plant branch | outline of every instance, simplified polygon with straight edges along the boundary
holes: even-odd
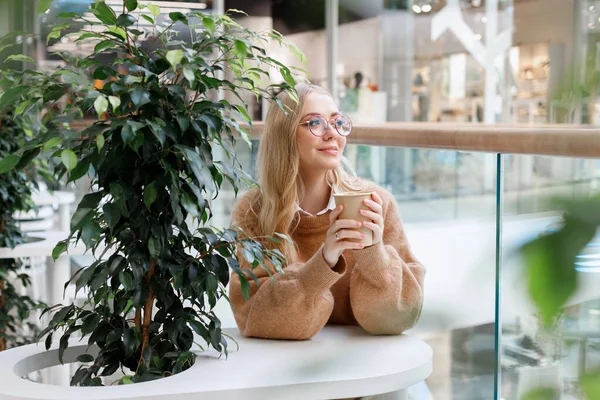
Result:
[[[149,294],[144,306],[143,320],[142,331],[142,345],[140,357],[138,364],[138,368],[142,364],[144,352],[149,342],[149,328],[152,321],[152,310],[155,297],[152,288],[151,284],[151,280],[154,274],[156,266],[156,261],[152,260],[150,268],[145,279],[149,292]]]
[[[3,280],[0,280],[0,311],[4,314],[5,296],[4,291],[5,283]],[[2,351],[6,349],[6,340],[4,337],[0,336],[0,351]],[[4,333],[1,329],[0,333]],[[2,222],[4,222],[4,219],[2,219]]]

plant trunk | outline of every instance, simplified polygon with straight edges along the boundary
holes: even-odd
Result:
[[[145,280],[149,291],[149,295],[143,308],[142,340],[142,345],[141,350],[140,359],[138,363],[138,368],[142,364],[143,360],[144,352],[149,342],[149,328],[152,321],[152,317],[153,305],[155,298],[151,285],[151,279],[154,274],[156,265],[156,261],[152,261],[148,272]],[[136,320],[138,315],[136,311]]]
[[[5,296],[4,292],[5,288],[5,282],[2,280],[0,280],[0,313],[4,312],[5,300]],[[7,343],[6,345],[6,340],[5,338],[0,336],[0,351],[2,351],[6,349]],[[3,333],[2,329],[1,331],[0,329],[0,333]]]

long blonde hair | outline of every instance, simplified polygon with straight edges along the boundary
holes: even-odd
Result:
[[[256,234],[261,235],[271,235],[276,232],[290,236],[299,220],[297,216],[300,203],[305,190],[299,171],[300,162],[296,136],[297,127],[302,117],[301,113],[305,99],[311,93],[331,95],[328,91],[316,85],[301,83],[295,87],[299,101],[297,102],[285,91],[279,94],[278,97],[287,113],[274,103],[269,109],[265,121],[265,126],[259,148],[258,161],[258,181],[261,189],[254,199],[251,209],[257,211],[257,219]],[[342,157],[342,164],[335,169],[327,172],[327,181],[334,192],[343,191],[357,191],[362,189],[361,181],[357,178],[348,174],[343,168],[349,166],[349,162]],[[281,243],[264,243],[267,247],[280,250],[286,257],[288,263],[296,262],[297,258],[297,252],[296,247],[282,239]]]

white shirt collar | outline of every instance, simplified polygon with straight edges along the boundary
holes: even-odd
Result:
[[[305,215],[312,216],[319,216],[324,214],[327,212],[336,208],[335,199],[333,195],[333,191],[332,189],[330,196],[329,201],[326,207],[327,208],[325,208],[314,215],[309,213],[301,208],[302,207],[298,207],[299,212]]]

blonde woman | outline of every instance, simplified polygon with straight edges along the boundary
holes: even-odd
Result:
[[[271,235],[275,232],[287,234],[295,243],[270,244],[284,253],[288,262],[282,275],[270,266],[275,279],[270,279],[266,271],[257,267],[254,271],[260,282],[259,287],[250,279],[250,297],[248,301],[243,297],[239,276],[233,272],[230,284],[230,296],[237,324],[242,334],[249,337],[304,340],[313,337],[327,324],[359,325],[371,334],[384,335],[398,334],[412,327],[418,320],[422,308],[424,267],[415,259],[405,235],[395,200],[390,193],[370,182],[348,175],[342,168],[342,153],[352,128],[349,118],[341,113],[331,95],[319,86],[299,84],[296,88],[300,102],[295,102],[286,92],[279,94],[282,104],[292,110],[287,116],[277,105],[269,109],[259,151],[259,182],[261,189],[249,192],[240,199],[233,214],[233,223],[252,236]],[[338,219],[342,207],[335,207],[332,192],[373,191],[372,198],[364,201],[369,210],[363,213],[373,222],[363,222],[373,233],[373,246],[365,247],[348,239],[361,238],[361,233],[354,229],[362,225],[359,221]],[[240,256],[241,268],[252,268]]]

